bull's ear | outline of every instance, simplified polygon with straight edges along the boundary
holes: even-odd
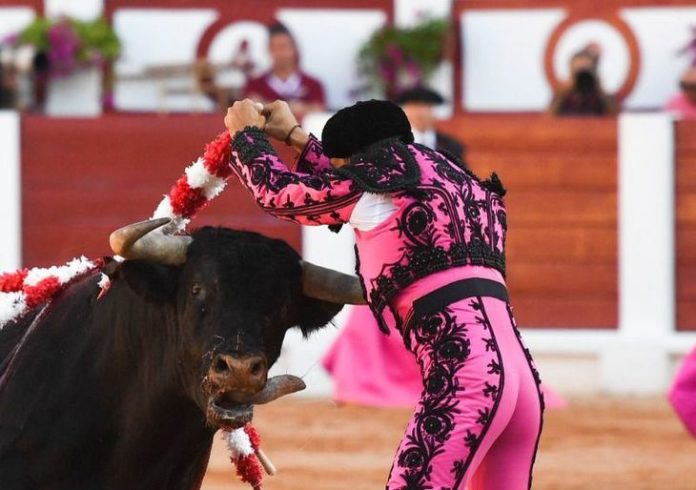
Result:
[[[158,264],[150,261],[140,260],[127,260],[122,263],[119,269],[119,275],[138,296],[142,297],[149,302],[167,302],[175,299],[178,283],[179,269],[175,267]]]
[[[314,331],[328,324],[333,317],[342,309],[344,305],[319,300],[302,295],[299,312],[299,320],[298,325],[305,337]]]

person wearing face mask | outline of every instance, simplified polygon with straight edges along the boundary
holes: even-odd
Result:
[[[599,52],[586,48],[573,55],[570,62],[571,78],[555,93],[549,109],[550,114],[560,116],[598,116],[615,114],[616,110],[612,98],[604,92],[597,71],[597,67],[599,60]]]

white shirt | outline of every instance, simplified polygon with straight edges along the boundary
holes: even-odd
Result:
[[[379,225],[395,212],[397,208],[389,194],[379,194],[364,192],[353,210],[348,223],[353,227],[361,231],[370,231]]]
[[[300,92],[302,80],[298,72],[295,72],[285,80],[283,80],[271,73],[267,78],[267,82],[270,87],[284,99],[296,98]]]
[[[429,130],[422,132],[416,130],[412,130],[414,137],[415,142],[426,146],[432,149],[436,149],[437,139],[435,130]]]

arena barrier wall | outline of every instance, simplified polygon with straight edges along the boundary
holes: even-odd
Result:
[[[528,343],[537,356],[545,380],[562,391],[582,392],[603,390],[614,393],[656,393],[665,390],[676,360],[696,343],[692,312],[695,304],[693,237],[695,209],[693,159],[694,123],[674,122],[665,114],[627,114],[616,120],[560,120],[539,116],[463,116],[442,123],[442,129],[468,142],[470,166],[481,175],[497,169],[509,192],[509,285],[514,306]],[[0,119],[7,148],[12,148],[12,127],[16,128],[14,150],[2,153],[2,159],[16,163],[0,168],[6,175],[2,219],[9,223],[2,250],[6,265],[19,262],[19,235],[24,265],[55,265],[82,253],[95,258],[108,253],[107,234],[124,223],[146,218],[189,161],[199,155],[202,145],[221,129],[220,116],[150,116],[114,115],[96,119],[52,119],[3,113]],[[263,214],[239,185],[234,182],[220,199],[203,211],[193,226],[215,224],[250,229],[287,240],[311,261],[348,271],[353,269],[352,238],[348,229],[338,236],[321,229],[303,230]],[[277,370],[308,374],[309,394],[325,394],[330,386],[317,363],[339,330],[331,326],[307,342],[289,335]],[[18,187],[9,185],[18,174],[21,153],[21,231]],[[327,115],[318,117],[313,130],[318,133]],[[278,148],[290,160],[287,147]]]

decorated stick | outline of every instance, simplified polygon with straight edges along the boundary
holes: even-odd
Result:
[[[69,284],[101,268],[103,264],[102,260],[91,261],[84,256],[74,259],[62,266],[54,266],[46,268],[40,268],[22,269],[12,272],[0,274],[0,329],[10,322],[17,320],[32,309],[48,301]]]
[[[268,475],[272,476],[276,475],[277,471],[275,466],[262,449],[259,447],[256,451],[256,455],[259,461]]]
[[[183,231],[193,216],[223,191],[233,170],[229,162],[231,155],[231,136],[227,130],[218,135],[215,139],[205,146],[204,154],[189,166],[177,181],[168,194],[164,197],[151,218],[169,218],[173,221],[163,229],[163,233],[171,233]],[[263,104],[258,102],[254,104],[260,113],[263,109]]]
[[[231,154],[230,143],[231,139],[230,134],[226,131],[219,134],[215,139],[205,146],[204,154],[185,169],[184,173],[176,182],[169,192],[161,201],[153,214],[152,218],[169,218],[173,221],[161,231],[167,233],[182,232],[193,216],[223,191],[232,172],[229,161]]]

